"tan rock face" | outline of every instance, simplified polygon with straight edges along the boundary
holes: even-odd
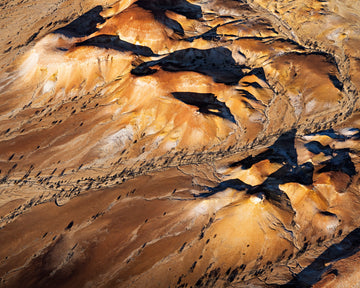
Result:
[[[0,287],[264,287],[281,285],[299,287],[341,287],[345,285],[359,285],[356,260],[358,256],[359,196],[358,182],[360,125],[358,113],[358,16],[360,7],[349,1],[176,1],[124,1],[112,3],[107,1],[35,2],[18,3],[8,1],[1,4],[2,49],[0,91]]]

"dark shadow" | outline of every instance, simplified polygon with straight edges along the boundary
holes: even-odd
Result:
[[[356,170],[348,151],[345,151],[349,149],[343,149],[339,150],[336,150],[338,154],[332,158],[328,160],[321,163],[319,164],[326,165],[318,171],[318,173],[331,172],[329,171],[341,172],[346,174],[350,176],[351,177],[355,175],[356,175]]]
[[[200,35],[194,36],[187,38],[183,39],[184,41],[193,42],[194,40],[202,38],[203,40],[212,41],[216,41],[220,40],[221,34],[220,36],[217,32],[217,28],[221,26],[222,25],[217,25],[217,26],[212,28],[208,31]]]
[[[331,138],[336,140],[345,141],[346,139],[350,139],[351,137],[349,138],[341,134],[337,134],[331,127],[331,129],[323,130],[318,132],[307,134],[309,136],[322,135],[327,136]]]
[[[204,187],[210,192],[204,193],[202,193],[198,195],[194,195],[194,197],[199,198],[204,198],[209,197],[219,192],[221,192],[227,189],[227,188],[231,188],[240,191],[248,190],[252,188],[252,186],[247,184],[242,181],[238,179],[229,179],[231,180],[227,180],[220,183],[215,187]]]
[[[312,141],[308,143],[307,143],[304,145],[311,153],[316,154],[325,153],[323,154],[327,156],[332,155],[333,151],[329,145],[324,146],[320,143],[317,141]]]
[[[236,124],[236,121],[230,110],[225,103],[220,101],[216,98],[214,94],[210,93],[206,93],[184,92],[173,92],[172,95],[177,99],[187,104],[195,106],[199,108],[199,112],[201,113],[214,115],[230,121]]]
[[[352,135],[347,137],[349,138],[347,139],[358,140],[360,139],[360,129],[356,128],[352,128],[348,131],[355,132],[357,132]]]
[[[313,177],[314,167],[312,163],[308,162],[294,167],[288,164],[285,165],[270,175],[268,177],[266,181],[259,186],[271,186],[293,182],[298,183],[304,185],[309,185],[313,184]]]
[[[250,156],[240,161],[231,164],[230,167],[242,166],[243,169],[249,169],[253,165],[264,160],[268,159],[272,163],[289,164],[290,166],[297,167],[297,153],[295,147],[295,142],[296,128],[289,131],[280,135],[276,142],[265,151],[255,156]]]
[[[291,202],[289,198],[286,193],[285,193],[279,189],[278,184],[272,183],[267,183],[266,185],[262,185],[256,186],[251,189],[246,193],[252,195],[259,194],[263,194],[268,201],[275,206],[294,215],[295,215],[295,212],[292,207]]]
[[[151,67],[160,66],[163,70],[172,72],[185,71],[192,71],[211,76],[215,82],[231,85],[237,84],[244,75],[242,70],[243,66],[238,65],[232,57],[232,52],[228,49],[224,47],[217,47],[214,48],[203,50],[192,48],[176,51],[165,57],[159,60],[146,62],[141,64],[132,70],[131,73],[138,76],[143,76],[156,73],[157,69],[151,69]]]
[[[275,38],[269,38],[269,41],[266,42],[266,44],[279,43],[283,43],[290,44],[294,46],[294,50],[303,51],[305,51],[304,52],[299,52],[296,54],[301,55],[299,54],[304,53],[306,51],[306,48],[295,41],[290,39],[279,38],[273,39]],[[273,29],[272,31],[274,31]],[[278,34],[277,32],[276,34]]]
[[[239,93],[240,91],[241,96],[245,97],[246,99],[251,100],[258,102],[258,101],[254,95],[243,89],[236,89]]]
[[[287,183],[298,183],[304,185],[311,185],[313,182],[313,174],[314,168],[311,163],[306,163],[299,166],[294,167],[288,164],[285,165],[270,175],[268,177],[262,184],[253,187],[246,192],[249,194],[254,194],[263,193],[268,201],[274,205],[284,210],[295,214],[290,201],[286,193],[285,193],[279,189],[279,185]]]
[[[183,40],[190,42],[193,42],[194,40],[202,38],[202,39],[210,41],[218,41],[223,36],[229,36],[236,37],[237,39],[237,35],[229,34],[218,34],[217,31],[218,28],[224,26],[231,24],[241,23],[245,24],[247,22],[243,20],[234,20],[223,24],[219,24],[202,34],[195,36],[190,37]]]
[[[314,167],[312,163],[308,162],[298,166],[297,159],[297,155],[294,143],[296,132],[297,131],[294,129],[281,135],[275,143],[264,152],[254,157],[250,156],[241,161],[232,164],[230,167],[242,166],[243,169],[250,169],[254,164],[262,161],[268,158],[271,162],[280,163],[284,165],[279,169],[267,177],[267,178],[262,184],[254,186],[249,185],[237,179],[233,179],[222,182],[214,188],[205,187],[210,192],[201,194],[196,197],[209,197],[228,188],[232,188],[240,191],[244,191],[248,194],[252,195],[257,194],[263,194],[268,201],[280,208],[293,214],[295,214],[289,198],[284,192],[279,189],[279,185],[292,182],[304,185],[311,185],[313,182]]]
[[[293,209],[289,198],[286,193],[285,193],[279,189],[279,185],[287,183],[298,183],[304,185],[311,185],[313,182],[313,174],[314,168],[311,163],[306,163],[295,168],[289,165],[285,165],[275,172],[268,176],[268,177],[262,184],[254,186],[249,185],[238,179],[232,179],[221,182],[215,187],[205,187],[209,192],[202,193],[194,197],[200,198],[209,197],[215,194],[230,188],[240,191],[245,191],[248,195],[263,194],[267,200],[274,205],[294,215],[295,213]]]
[[[141,8],[152,11],[163,11],[164,14],[166,10],[169,10],[182,15],[190,19],[199,19],[202,17],[202,13],[201,6],[192,4],[184,0],[154,0],[150,1],[146,0],[140,0],[135,3]]]
[[[320,143],[316,141],[312,141],[304,145],[311,153],[317,154],[322,153],[326,156],[331,156],[332,158],[319,164],[324,165],[317,173],[331,172],[329,171],[340,172],[345,173],[351,177],[356,174],[356,170],[349,153],[352,151],[348,148],[340,149],[333,149],[328,145],[324,146]],[[343,140],[343,138],[340,139]]]
[[[322,275],[326,272],[337,273],[336,270],[332,271],[332,265],[326,265],[326,264],[340,260],[352,256],[360,251],[360,228],[357,228],[350,233],[338,244],[334,244],[327,249],[308,266],[304,269],[298,274],[289,282],[281,287],[310,287],[320,280]]]
[[[163,12],[165,11],[154,10],[152,12],[154,16],[155,20],[161,23],[167,27],[171,29],[177,34],[183,36],[184,36],[184,32],[183,28],[180,23],[166,16],[167,15]]]
[[[192,4],[184,0],[151,0],[153,1],[145,0],[140,0],[136,2],[138,6],[146,10],[151,11],[154,16],[155,20],[156,20],[174,31],[175,33],[184,36],[184,31],[181,25],[176,21],[170,18],[165,14],[166,10],[172,11],[176,13],[180,14],[190,19],[198,19],[202,17],[202,11],[200,6]]]
[[[330,80],[338,90],[343,91],[343,84],[335,75],[329,74],[328,76]]]
[[[69,24],[64,27],[58,29],[53,32],[55,33],[62,34],[68,37],[82,37],[87,36],[97,31],[96,24],[105,22],[104,18],[99,13],[103,10],[102,6],[96,6]]]
[[[320,135],[324,135],[329,137],[335,140],[342,141],[351,140],[349,139],[355,140],[359,140],[360,138],[360,129],[356,128],[352,128],[348,130],[351,132],[357,132],[352,135],[347,136],[340,134],[338,134],[332,129],[323,130],[321,131],[309,134],[308,134],[309,136]]]
[[[270,175],[268,177],[263,183],[259,185],[254,187],[248,191],[248,194],[264,193],[266,199],[276,206],[280,207],[282,209],[295,214],[290,201],[286,193],[285,193],[279,189],[279,185],[287,183],[298,183],[304,185],[311,185],[313,182],[313,174],[314,168],[311,163],[306,163],[299,166],[294,167],[288,164],[285,165]]]
[[[148,56],[148,57],[153,56],[157,56],[149,47],[137,45],[118,39],[120,38],[116,35],[100,35],[86,40],[82,42],[76,44],[76,46],[94,46],[102,48],[118,50],[117,51],[125,52],[129,51],[132,52],[137,55]]]
[[[279,189],[279,185],[287,183],[297,183],[308,186],[313,184],[314,165],[309,162],[299,165],[297,161],[297,153],[295,147],[295,140],[296,130],[292,129],[279,137],[276,142],[265,151],[255,156],[250,156],[240,161],[231,164],[230,167],[240,167],[243,169],[249,169],[255,164],[264,160],[268,160],[273,163],[278,163],[283,165],[282,167],[267,177],[267,178],[262,184],[254,186],[249,185],[237,179],[233,179],[222,182],[213,188],[205,187],[209,192],[196,196],[199,197],[208,197],[217,193],[223,191],[227,188],[232,188],[240,191],[244,191],[248,194],[261,194],[265,195],[266,199],[282,209],[293,212],[290,201],[287,195]],[[305,147],[311,152],[315,154],[323,153],[327,156],[331,156],[331,158],[321,163],[322,167],[316,173],[322,173],[331,171],[344,173],[351,177],[356,175],[356,170],[353,162],[350,156],[351,151],[349,148],[339,149],[333,149],[328,145],[324,146],[316,140],[305,144]],[[343,140],[345,136],[336,134],[333,130],[327,130],[316,133],[318,134],[331,135],[332,138]],[[348,137],[357,137],[357,134]]]
[[[260,79],[267,83],[267,81],[265,73],[263,68],[261,67],[257,68],[255,68],[250,71],[248,75],[254,75]]]
[[[237,35],[233,34],[219,34],[218,35],[217,30],[219,27],[231,24],[240,23],[246,23],[246,21],[240,20],[237,20],[226,23],[227,24],[218,25],[205,32],[204,33],[199,35],[186,38],[182,39],[185,41],[192,42],[197,39],[202,39],[210,41],[217,41],[221,39],[221,37],[232,37],[238,40],[243,39],[241,40],[248,39],[255,40],[263,42],[265,41],[269,41],[269,40],[273,41],[273,37],[268,37],[248,36],[238,37]],[[242,52],[238,53],[243,56],[245,56]],[[258,68],[261,69],[263,68]]]
[[[249,87],[249,86],[254,88],[259,89],[263,88],[259,83],[255,82],[241,82],[248,87]]]

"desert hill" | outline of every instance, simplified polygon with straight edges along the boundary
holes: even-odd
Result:
[[[360,6],[349,1],[257,1],[124,0],[118,1],[8,1],[1,3],[0,119],[0,287],[355,287],[359,286],[359,179],[360,123],[359,112],[360,58],[358,54]]]

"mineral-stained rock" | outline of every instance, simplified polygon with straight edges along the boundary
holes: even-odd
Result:
[[[358,44],[360,6],[349,1],[298,1],[224,0],[196,1],[176,0],[132,1],[9,1],[1,4],[0,111],[0,287],[280,287],[356,287],[360,285],[357,260],[359,256],[359,169],[360,131],[358,90],[360,86]]]

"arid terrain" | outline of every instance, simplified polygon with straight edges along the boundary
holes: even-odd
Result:
[[[2,0],[0,7],[0,287],[316,287],[360,287],[360,99],[360,2],[347,0],[282,0],[274,1],[252,0],[122,0],[113,2],[109,0]]]

